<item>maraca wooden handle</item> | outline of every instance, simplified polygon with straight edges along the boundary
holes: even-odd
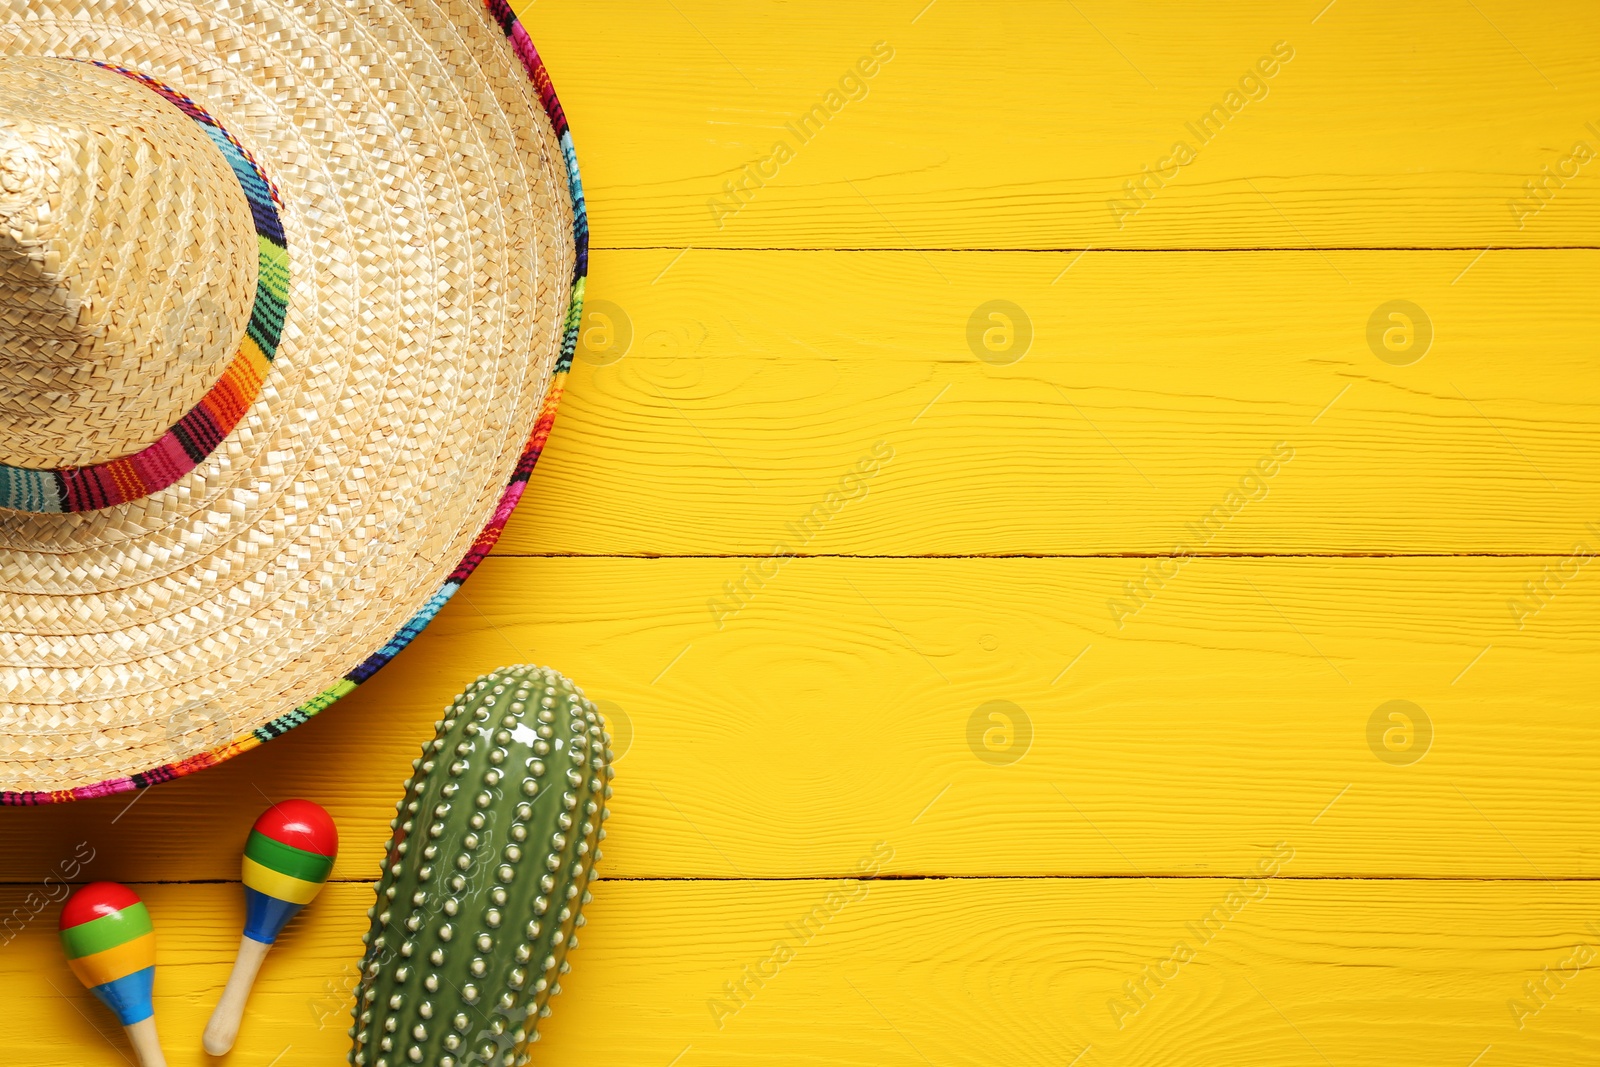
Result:
[[[240,875],[246,898],[245,930],[234,967],[202,1038],[205,1051],[214,1057],[226,1054],[236,1041],[250,992],[268,950],[290,918],[319,893],[333,866],[337,850],[337,829],[328,813],[314,802],[291,798],[273,805],[255,821],[245,845]]]
[[[141,1067],[167,1067],[165,1058],[158,1039],[154,1018],[152,1017],[124,1027]]]
[[[245,1008],[254,982],[270,946],[246,936],[241,938],[238,956],[222,995],[205,1030],[202,1043],[206,1052],[213,1056],[221,1056],[230,1051],[236,1040]]]

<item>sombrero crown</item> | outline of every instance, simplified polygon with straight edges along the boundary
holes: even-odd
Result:
[[[432,618],[497,538],[543,445],[575,338],[588,238],[571,139],[537,54],[503,0],[293,0],[0,0],[0,800],[30,803],[130,789],[215,763],[301,723],[384,665]]]
[[[225,439],[257,396],[282,328],[288,277],[282,227],[263,172],[209,116],[168,90],[93,64],[58,59],[0,58],[0,506],[31,512],[86,511],[125,503],[173,485]]]

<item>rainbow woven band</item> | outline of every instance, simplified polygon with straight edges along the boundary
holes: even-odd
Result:
[[[537,50],[504,0],[485,0],[488,11],[500,24],[538,92],[543,107],[556,132],[568,172],[576,253],[571,299],[566,312],[561,349],[549,387],[529,441],[490,520],[479,533],[470,549],[442,586],[387,643],[323,693],[265,725],[208,752],[144,772],[70,790],[52,791],[0,792],[0,805],[33,805],[112,795],[175,779],[215,765],[273,739],[306,722],[372,676],[406,647],[427,625],[469,577],[498,540],[522,494],[551,431],[578,339],[588,260],[588,226],[579,170],[568,123]]]
[[[257,234],[259,272],[255,299],[246,332],[232,361],[206,395],[155,443],[127,457],[80,468],[33,469],[0,464],[0,507],[34,513],[56,513],[98,510],[140,499],[176,483],[209,455],[226,438],[256,399],[277,347],[286,312],[289,272],[286,244],[278,212],[279,194],[251,154],[192,99],[139,72],[103,63],[94,64],[140,82],[194,119],[222,152],[250,204]]]
[[[144,904],[136,901],[114,912],[60,931],[60,937],[69,965],[81,982],[116,1013],[124,1026],[151,1017],[155,953],[155,937],[151,921]]]

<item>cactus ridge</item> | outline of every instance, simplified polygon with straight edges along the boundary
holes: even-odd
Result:
[[[612,772],[611,739],[595,706],[571,681],[552,669],[519,664],[480,677],[451,703],[417,761],[392,825],[353,1006],[349,1063],[356,1067],[519,1067],[529,1062],[527,1050],[567,968],[603,839]]]

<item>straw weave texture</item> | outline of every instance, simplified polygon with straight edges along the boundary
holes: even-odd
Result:
[[[193,98],[249,150],[279,190],[288,265],[287,313],[275,357],[252,406],[226,439],[173,486],[116,508],[53,516],[0,511],[0,786],[9,802],[38,802],[133,788],[222,760],[304,721],[383,664],[430,619],[497,537],[544,442],[570,349],[585,260],[586,225],[566,126],[527,36],[501,4],[489,10],[470,3],[94,3],[0,0],[0,55],[84,59],[138,71]]]
[[[0,462],[23,467],[74,467],[114,459],[150,444],[189,411],[220,375],[252,311],[258,269],[255,230],[249,201],[225,158],[198,124],[173,105],[129,78],[87,63],[0,55],[0,185],[7,189],[0,215]]]

